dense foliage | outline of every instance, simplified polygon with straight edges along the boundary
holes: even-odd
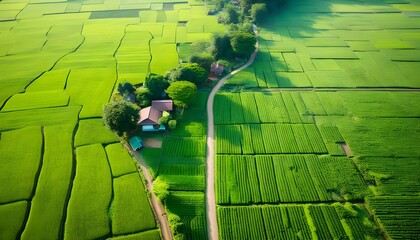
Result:
[[[152,99],[160,99],[164,93],[165,89],[169,87],[169,82],[161,75],[151,73],[147,75],[145,80],[144,85],[149,90],[152,95]]]
[[[166,91],[169,97],[173,100],[175,105],[186,108],[192,102],[194,98],[197,93],[197,89],[196,85],[191,82],[187,81],[175,81],[177,82],[172,82]]]
[[[170,77],[172,81],[188,81],[198,86],[204,83],[208,78],[208,72],[202,67],[199,64],[195,63],[187,63],[179,66],[171,72]]]
[[[121,137],[125,131],[126,132],[133,130],[137,126],[137,122],[139,117],[139,112],[140,108],[136,105],[132,103],[125,101],[118,101],[109,103],[103,107],[102,116],[105,126],[110,130],[116,133]]]

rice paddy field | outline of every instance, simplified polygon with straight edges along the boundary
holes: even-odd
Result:
[[[175,236],[181,239],[208,239],[207,233],[205,195],[205,167],[206,145],[206,116],[202,113],[206,111],[207,91],[203,91],[198,94],[194,102],[183,112],[182,117],[177,123],[177,128],[168,132],[163,136],[159,134],[151,134],[151,137],[155,138],[159,135],[162,139],[162,148],[144,148],[141,153],[148,164],[156,182],[167,182],[169,194],[164,201],[169,220],[179,219],[181,226],[177,228],[177,233]]]
[[[260,26],[259,51],[254,65],[229,80],[215,98],[216,150],[216,196],[219,239],[417,239],[420,233],[419,223],[420,215],[419,209],[420,131],[420,82],[419,1],[329,1],[305,0],[290,1],[283,10]]]
[[[118,138],[104,127],[101,117],[102,106],[108,102],[118,83],[127,81],[136,84],[143,83],[145,75],[151,72],[161,74],[179,65],[177,45],[208,39],[213,31],[222,31],[226,28],[218,24],[215,16],[207,16],[207,8],[201,1],[171,0],[112,1],[96,0],[67,1],[63,0],[1,0],[0,5],[0,121],[0,239],[161,239],[160,233],[135,162],[120,143]],[[188,239],[206,238],[204,210],[204,176],[205,132],[202,117],[196,125],[185,123],[183,129],[202,129],[196,134],[186,136],[182,131],[165,141],[162,155],[167,161],[158,177],[167,180],[171,187],[171,194],[167,206],[169,210],[180,215],[186,226]],[[178,165],[177,158],[186,159],[185,165]],[[189,169],[189,177],[180,176],[186,172],[182,169]],[[192,206],[196,209],[196,213],[186,211]]]

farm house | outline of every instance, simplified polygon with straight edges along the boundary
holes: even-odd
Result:
[[[138,125],[142,126],[142,131],[162,131],[167,130],[165,126],[161,124],[159,124],[159,120],[162,116],[163,111],[172,111],[173,109],[173,104],[172,100],[154,100],[156,101],[152,101],[152,106],[145,108],[141,109],[139,113],[140,117],[139,122],[138,120]]]

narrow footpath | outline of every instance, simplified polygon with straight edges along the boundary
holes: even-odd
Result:
[[[256,47],[254,52],[250,57],[247,63],[239,68],[233,71],[221,79],[213,89],[210,94],[207,103],[207,111],[208,123],[207,130],[208,128],[207,137],[206,170],[206,214],[208,237],[209,240],[218,240],[218,232],[216,212],[215,190],[214,177],[215,179],[214,168],[215,152],[214,127],[214,123],[213,104],[215,95],[217,92],[223,85],[225,81],[240,71],[241,71],[250,66],[254,61],[258,51],[258,42],[257,40]],[[254,28],[256,35],[258,34]]]
[[[162,203],[161,202],[155,195],[152,190],[153,183],[153,179],[149,171],[146,163],[143,158],[139,153],[138,151],[130,151],[133,156],[134,156],[140,167],[142,171],[143,175],[147,182],[146,186],[149,192],[150,192],[153,211],[160,224],[161,234],[162,232],[162,238],[165,240],[172,240],[172,234],[169,225],[168,219]]]

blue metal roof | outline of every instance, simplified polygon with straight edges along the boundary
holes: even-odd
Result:
[[[132,137],[129,141],[131,148],[135,151],[136,151],[143,147],[143,141],[140,137],[136,136]]]

